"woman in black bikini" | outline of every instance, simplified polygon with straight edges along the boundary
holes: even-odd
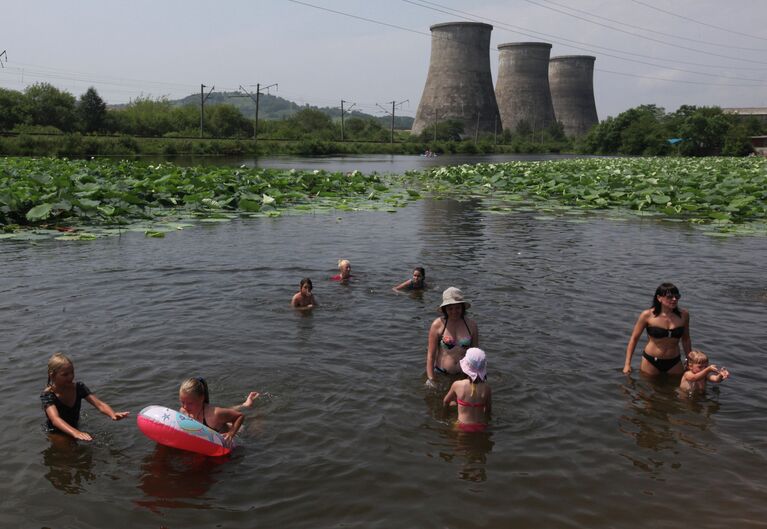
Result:
[[[443,292],[443,301],[439,308],[442,313],[441,317],[437,318],[432,322],[429,333],[426,361],[427,387],[436,387],[435,378],[435,373],[446,375],[455,380],[454,375],[460,375],[462,371],[459,363],[469,347],[478,347],[479,343],[478,328],[475,321],[465,316],[465,312],[471,304],[464,299],[461,290],[451,286]]]
[[[665,373],[676,375],[684,372],[684,366],[679,349],[680,342],[686,356],[691,351],[690,320],[688,310],[678,308],[678,301],[681,296],[676,286],[671,283],[663,283],[656,289],[652,308],[645,310],[640,314],[632,332],[627,348],[623,373],[631,373],[631,360],[638,341],[642,333],[646,330],[648,337],[648,341],[642,355],[640,371],[650,375]]]

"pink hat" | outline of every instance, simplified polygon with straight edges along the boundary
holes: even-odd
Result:
[[[486,356],[484,350],[474,347],[468,349],[464,357],[460,361],[460,365],[462,370],[472,381],[476,381],[476,379],[485,380],[487,376],[486,367]]]

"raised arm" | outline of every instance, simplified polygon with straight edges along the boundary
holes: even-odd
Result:
[[[642,312],[639,316],[632,331],[626,350],[623,373],[627,374],[632,372],[631,362],[633,354],[641,334],[647,325],[647,320],[652,309],[649,309]]]
[[[120,420],[128,416],[130,412],[124,411],[120,412],[116,412],[106,403],[102,401],[95,395],[91,393],[84,398],[100,412],[115,421]]]
[[[255,400],[260,396],[260,392],[250,392],[247,396],[245,400],[242,404],[234,406],[233,409],[238,410],[245,408],[251,408]]]
[[[711,373],[719,373],[715,365],[708,365],[707,367],[696,373],[694,373],[690,370],[684,371],[683,377],[686,381],[691,382],[697,382],[702,380],[708,378]]]
[[[714,383],[720,383],[728,378],[729,378],[729,371],[725,368],[720,368],[715,370],[715,372],[709,375],[708,380]]]

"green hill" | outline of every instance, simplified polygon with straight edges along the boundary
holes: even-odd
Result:
[[[269,94],[261,94],[259,101],[259,119],[273,120],[284,119],[304,108],[314,108],[337,120],[340,120],[341,112],[340,108],[334,107],[316,107],[308,105],[301,105],[283,98]],[[212,92],[206,101],[205,105],[226,104],[234,105],[245,117],[253,119],[255,113],[255,102],[249,97],[239,92]],[[390,116],[375,116],[353,110],[348,116],[378,120],[386,128],[390,127],[391,121]],[[171,104],[179,106],[190,105],[200,106],[200,94],[195,94],[176,100],[170,100]],[[395,116],[395,128],[401,130],[409,130],[412,126],[414,119],[408,116]]]

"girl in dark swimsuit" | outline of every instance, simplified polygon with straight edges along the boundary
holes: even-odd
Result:
[[[226,441],[231,442],[243,423],[244,416],[239,410],[243,408],[248,408],[252,406],[254,400],[260,395],[256,392],[250,392],[242,404],[231,408],[223,408],[210,405],[207,383],[202,377],[186,379],[179,388],[180,412],[210,428],[222,434]]]
[[[681,297],[678,288],[671,283],[663,283],[656,290],[651,308],[644,311],[640,314],[634,327],[627,347],[623,372],[627,374],[631,372],[631,360],[638,341],[642,333],[646,331],[648,336],[648,341],[642,355],[640,371],[650,375],[656,375],[664,372],[675,375],[683,373],[684,368],[679,349],[680,342],[686,356],[691,350],[690,325],[689,311],[678,308],[678,301]]]

